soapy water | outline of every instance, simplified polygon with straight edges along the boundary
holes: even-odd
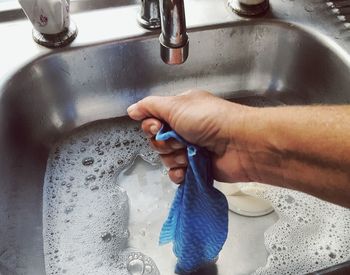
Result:
[[[256,275],[283,274],[305,274],[345,262],[350,260],[350,210],[321,200],[310,195],[304,193],[283,188],[251,183],[242,185],[242,191],[247,193],[269,201],[272,205],[279,216],[279,220],[265,232],[265,245],[269,253],[266,266],[258,269],[254,274]]]
[[[138,123],[120,119],[111,121],[104,121],[79,129],[55,146],[48,160],[44,186],[43,209],[43,227],[45,262],[47,274],[101,274],[140,275],[145,274],[154,275],[160,274],[153,260],[142,253],[128,247],[129,232],[128,228],[129,220],[129,205],[127,192],[116,184],[116,178],[119,173],[132,164],[136,156],[140,156],[145,160],[153,164],[160,162],[157,155],[148,145],[146,137],[141,133]]]
[[[128,242],[134,237],[129,233],[130,225],[138,220],[132,217],[141,216],[146,218],[137,233],[145,236],[149,226],[152,232],[152,240],[155,244],[160,230],[151,226],[152,212],[146,209],[138,210],[146,203],[158,209],[161,216],[165,218],[175,190],[175,186],[161,184],[151,187],[150,183],[159,180],[159,169],[144,175],[138,175],[140,188],[147,182],[147,190],[157,197],[164,196],[162,200],[169,203],[165,206],[146,201],[151,195],[137,197],[136,190],[128,184],[134,175],[124,174],[138,156],[153,165],[159,164],[158,156],[151,149],[138,124],[126,119],[103,121],[78,129],[55,146],[49,156],[45,178],[43,204],[43,231],[46,274],[90,274],[151,275],[160,274],[156,265],[152,259],[136,249],[129,247]],[[248,184],[243,187],[244,192],[264,199],[270,202],[279,216],[279,220],[265,234],[265,244],[269,254],[266,266],[258,269],[255,274],[301,274],[317,270],[350,260],[350,210],[319,200],[311,196],[291,190],[263,185],[253,188]],[[253,99],[242,99],[244,104],[262,107],[267,105],[274,106],[281,105],[281,102],[269,102]],[[129,205],[128,193],[133,199],[133,205]],[[163,255],[159,247],[156,258]],[[116,183],[119,175],[122,179],[120,184]],[[134,225],[130,228],[138,228]]]

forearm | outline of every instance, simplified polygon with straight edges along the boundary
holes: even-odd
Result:
[[[350,208],[350,106],[311,106],[309,107],[285,107],[253,109],[247,113],[244,129],[239,135],[240,142],[249,153],[251,160],[250,167],[245,167],[253,180],[306,192],[326,200],[345,206]]]

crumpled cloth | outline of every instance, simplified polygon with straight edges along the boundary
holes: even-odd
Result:
[[[188,165],[184,180],[179,186],[177,190],[167,219],[163,225],[160,233],[159,244],[173,243],[173,251],[177,258],[177,262],[175,270],[176,274],[185,274],[193,272],[206,265],[215,262],[226,240],[228,231],[228,204],[224,195],[219,191],[213,187],[213,179],[211,158],[209,152],[205,149],[191,144],[187,142],[167,125],[164,125],[156,135],[156,140],[163,141],[173,138],[187,146]]]

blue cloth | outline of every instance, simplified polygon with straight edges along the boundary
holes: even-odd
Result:
[[[184,274],[193,272],[207,264],[215,262],[222,247],[226,240],[228,229],[228,204],[224,195],[219,191],[213,187],[213,180],[211,159],[208,151],[200,147],[188,143],[165,124],[156,136],[156,140],[163,141],[173,138],[186,145],[189,163],[187,169],[184,182],[178,188],[167,219],[162,227],[160,235],[159,243],[162,244],[173,242],[173,251],[178,260],[176,265],[175,272],[179,274]]]

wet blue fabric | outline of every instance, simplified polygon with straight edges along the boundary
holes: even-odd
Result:
[[[175,270],[176,274],[185,274],[193,272],[206,265],[215,262],[226,240],[228,231],[228,204],[224,195],[219,191],[213,187],[213,179],[211,159],[209,152],[203,148],[188,143],[180,136],[165,124],[156,136],[156,140],[163,141],[173,138],[186,145],[189,162],[185,176],[184,182],[180,184],[176,192],[168,217],[161,230],[159,241],[160,245],[173,242],[173,251],[177,258],[177,264]]]

